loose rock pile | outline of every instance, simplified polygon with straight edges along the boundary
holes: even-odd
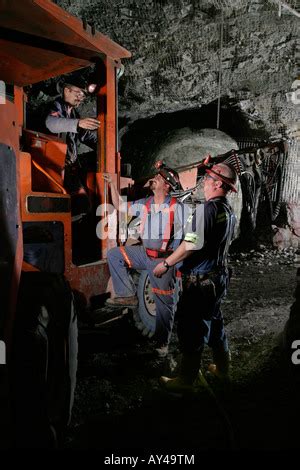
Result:
[[[270,266],[277,265],[296,265],[300,263],[300,254],[298,249],[292,247],[279,250],[260,244],[257,250],[252,249],[248,252],[232,253],[230,256],[230,262],[234,264],[247,266],[252,265]]]

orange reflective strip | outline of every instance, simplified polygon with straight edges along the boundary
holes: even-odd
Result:
[[[128,267],[131,268],[132,266],[131,262],[125,250],[125,247],[121,246],[120,249],[120,251],[124,258],[126,263],[127,263]]]
[[[150,197],[149,197],[144,206],[143,210],[143,214],[141,219],[140,228],[140,236],[142,237],[144,233],[145,223],[146,223],[146,219],[150,210],[151,204],[151,203],[154,198],[152,196]]]
[[[152,292],[156,294],[163,295],[170,295],[174,293],[174,289],[170,290],[161,290],[157,288],[152,288]]]

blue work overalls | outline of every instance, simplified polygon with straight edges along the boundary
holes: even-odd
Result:
[[[159,343],[164,344],[168,344],[171,334],[175,312],[174,288],[175,284],[175,268],[171,267],[160,279],[153,275],[153,270],[157,264],[161,262],[169,250],[175,249],[181,241],[183,228],[183,206],[176,202],[173,207],[174,213],[174,229],[170,228],[171,236],[173,231],[172,240],[167,242],[167,249],[164,254],[162,251],[158,257],[149,256],[149,253],[160,252],[165,237],[166,229],[166,225],[170,223],[169,209],[171,202],[171,197],[167,196],[164,203],[156,213],[154,209],[153,196],[149,202],[148,198],[137,201],[130,206],[135,215],[141,216],[143,211],[145,211],[145,204],[148,202],[149,209],[144,217],[144,226],[142,230],[142,235],[143,245],[135,246],[123,246],[114,248],[109,251],[107,257],[114,288],[117,297],[128,297],[136,295],[136,288],[130,275],[128,268],[140,270],[147,270],[151,285],[156,308],[156,323],[155,336]]]

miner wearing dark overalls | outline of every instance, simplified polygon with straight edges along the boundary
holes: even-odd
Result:
[[[178,305],[178,336],[182,357],[179,376],[175,378],[161,377],[160,381],[167,390],[175,392],[194,391],[203,380],[200,369],[202,352],[205,344],[209,345],[212,349],[214,364],[209,365],[210,371],[219,378],[224,378],[228,377],[230,356],[221,309],[221,303],[226,294],[229,280],[227,264],[228,249],[233,236],[235,221],[235,217],[226,197],[229,191],[235,191],[236,174],[233,168],[221,162],[206,170],[204,181],[204,188],[205,203],[199,205],[187,225],[183,242],[165,261],[165,265],[161,262],[154,270],[154,276],[163,276],[167,269],[166,264],[171,267],[182,261],[181,267],[183,287],[182,295]]]
[[[95,161],[95,151],[97,147],[97,134],[95,131],[99,128],[100,123],[97,119],[90,117],[81,118],[77,110],[88,94],[88,86],[86,82],[79,77],[66,76],[65,81],[61,87],[62,95],[55,100],[50,106],[46,119],[45,124],[48,130],[52,133],[59,134],[65,141],[67,145],[67,152],[64,167],[62,173],[64,186],[69,194],[72,196],[72,210],[73,220],[82,213],[82,215],[87,212],[89,205],[87,193],[84,178],[87,167],[92,165]],[[80,142],[90,147],[94,152],[88,152],[84,154],[79,158],[78,151],[78,146]]]
[[[156,308],[156,319],[155,338],[157,342],[156,352],[161,358],[167,354],[175,313],[175,298],[174,294],[175,278],[175,268],[168,269],[166,273],[160,278],[154,277],[153,272],[154,267],[165,259],[180,244],[183,234],[183,214],[184,206],[169,194],[170,190],[180,188],[178,176],[175,171],[168,168],[161,171],[150,181],[150,189],[154,192],[152,196],[129,203],[128,211],[130,215],[139,216],[141,221],[140,228],[140,236],[142,240],[142,245],[136,246],[121,246],[109,250],[107,257],[116,297],[107,300],[108,306],[119,306],[138,307],[138,301],[135,286],[131,278],[128,268],[132,268],[140,270],[147,270],[149,277]],[[116,188],[109,175],[104,175],[105,179],[110,183],[112,199],[115,208],[121,210],[122,202]]]

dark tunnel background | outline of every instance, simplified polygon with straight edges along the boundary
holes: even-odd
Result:
[[[127,124],[125,119],[120,119],[120,129],[122,134],[125,131],[122,140],[121,150],[123,163],[131,163],[132,167],[132,174],[133,178],[138,178],[150,173],[152,169],[151,167],[155,150],[161,146],[172,131],[187,127],[193,130],[198,130],[206,128],[216,129],[217,113],[218,102],[216,101],[197,109],[185,110],[172,113],[160,113],[151,118],[141,119],[136,121],[132,124]],[[256,129],[251,128],[247,118],[239,108],[235,102],[228,100],[222,100],[221,106],[220,119],[220,126],[219,130],[224,132],[237,141],[245,139],[256,141],[262,141],[268,138],[268,134],[262,122],[256,123]],[[128,126],[124,130],[124,126]]]
[[[205,129],[216,129],[218,102],[215,101],[198,109],[185,110],[172,113],[160,113],[150,118],[138,120],[131,124],[127,123],[125,119],[120,120],[121,135],[123,134],[121,147],[122,163],[131,164],[131,174],[134,179],[144,178],[152,174],[154,169],[153,165],[156,159],[157,154],[171,135],[177,130],[188,128],[196,132]],[[242,209],[239,238],[232,244],[232,249],[239,251],[244,250],[248,251],[263,243],[271,245],[273,236],[272,223],[283,228],[287,222],[287,215],[286,206],[283,202],[275,221],[271,219],[268,203],[260,201],[257,212],[255,227],[246,210]],[[261,121],[255,122],[255,129],[247,114],[246,116],[232,99],[222,100],[220,115],[220,130],[232,138],[239,144],[247,143],[256,146],[260,143],[267,142],[270,135]],[[199,161],[204,157],[199,152]],[[182,165],[188,163],[182,160]]]

